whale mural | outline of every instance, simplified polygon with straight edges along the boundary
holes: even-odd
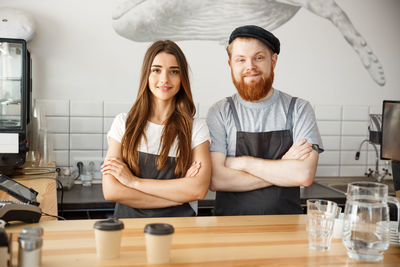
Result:
[[[125,0],[113,11],[113,28],[118,34],[128,39],[138,42],[150,42],[161,39],[169,39],[174,41],[195,40],[214,40],[226,45],[230,34],[235,27],[251,24],[260,26],[272,31],[292,19],[301,8],[305,8],[314,14],[329,20],[341,33],[346,41],[358,55],[364,67],[369,73],[371,77],[378,85],[382,86],[386,83],[383,67],[379,60],[367,43],[363,36],[357,31],[347,15],[334,0],[192,0],[188,1],[182,0]]]

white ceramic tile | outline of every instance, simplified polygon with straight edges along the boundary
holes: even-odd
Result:
[[[70,137],[70,149],[73,150],[80,150],[89,149],[98,150],[102,150],[102,134],[71,134]]]
[[[56,150],[68,150],[69,148],[69,135],[67,134],[49,134],[49,135],[53,142],[53,148]]]
[[[323,148],[326,150],[339,150],[340,148],[340,136],[321,136],[323,145]]]
[[[363,150],[360,154],[359,160],[355,160],[356,151],[341,151],[340,162],[341,166],[346,165],[361,165],[366,166],[367,162],[367,153],[364,151]]]
[[[49,133],[68,133],[69,131],[69,118],[67,117],[47,117],[46,119],[47,129]]]
[[[55,159],[57,168],[58,167],[64,167],[69,166],[69,161],[68,150],[58,150],[53,152]]]
[[[96,158],[102,157],[102,150],[70,150],[70,165],[71,167],[75,167],[76,166],[71,166],[74,161],[75,158],[83,158],[87,157]]]
[[[107,151],[108,147],[107,135],[105,133],[103,136],[103,149]]]
[[[339,165],[339,155],[340,155],[339,151],[324,151],[323,153],[319,154],[319,158],[318,163],[320,165]]]
[[[341,123],[340,121],[317,121],[318,127],[321,135],[340,135]]]
[[[316,173],[316,177],[336,176],[340,175],[339,174],[339,166],[318,166],[317,169]]]
[[[109,131],[114,120],[114,118],[106,118],[105,116],[104,120],[103,133],[108,133],[108,131]]]
[[[365,174],[366,170],[366,166],[341,166],[340,171],[340,176],[348,176],[359,177],[363,177]]]
[[[362,141],[366,139],[366,136],[342,136],[341,139],[341,150],[352,151],[357,151]],[[361,151],[366,151],[368,143],[366,141],[361,148]]]
[[[70,107],[71,113],[70,111],[71,116],[103,116],[103,102],[101,101],[87,101],[75,100],[71,100],[70,105],[71,109]]]
[[[104,101],[104,116],[107,117],[114,117],[119,114],[125,112],[123,113],[128,113],[130,109],[134,103],[133,101]]]
[[[376,160],[376,154],[375,150],[374,150],[370,148],[368,151],[367,158],[368,156],[367,163],[368,165],[372,165],[375,166]],[[380,159],[380,155],[379,146],[377,147],[378,151],[379,168],[379,170],[380,172],[382,168],[388,168],[390,164],[390,161],[386,160],[384,160]]]
[[[353,121],[359,121],[357,120],[363,121],[367,121],[368,119],[369,110],[369,106],[343,106],[343,120],[348,121],[348,120]]]
[[[71,133],[102,133],[103,127],[103,119],[101,118],[87,117],[71,117],[70,124],[71,122]]]
[[[368,122],[366,121],[343,121],[342,124],[342,135],[350,135],[367,136],[368,134]]]
[[[201,118],[206,118],[208,113],[209,108],[211,108],[211,106],[215,103],[206,103],[202,102],[204,103],[199,103],[197,112],[199,114],[198,117]]]
[[[44,111],[45,116],[69,116],[69,100],[51,100],[39,99],[35,99],[35,104],[33,104],[41,110],[39,111]]]
[[[326,105],[327,106],[321,105],[316,105],[315,109],[315,113],[317,120],[341,120],[341,116],[342,110],[341,112],[342,107],[338,105],[334,105],[330,106]]]
[[[382,114],[382,105],[372,105],[370,106],[369,107],[369,114]]]

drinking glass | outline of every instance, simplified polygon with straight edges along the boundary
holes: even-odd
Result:
[[[331,201],[318,199],[307,199],[307,227],[309,247],[311,250],[326,251],[330,249],[330,247],[335,219],[340,212],[340,210],[336,203]]]

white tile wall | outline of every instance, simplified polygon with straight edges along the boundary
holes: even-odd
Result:
[[[322,136],[322,140],[324,149],[327,150],[340,150],[340,136]]]
[[[40,111],[44,111],[46,116],[69,116],[69,100],[35,100],[34,105],[40,109]]]
[[[344,106],[343,109],[343,120],[350,120],[354,121],[355,120],[366,121],[368,120],[369,108],[368,106]]]
[[[104,118],[103,133],[108,133],[109,129],[110,130],[112,123],[114,119],[115,118]]]
[[[316,176],[339,176],[339,166],[327,166],[319,165],[316,172]]]
[[[346,150],[357,151],[362,141],[368,138],[367,136],[342,136],[341,139],[341,148],[342,150]],[[365,151],[367,150],[367,146],[365,142],[364,145],[361,147],[361,151]]]
[[[356,152],[354,151],[341,151],[340,160],[340,162],[341,166],[346,165],[361,165],[365,166],[367,163],[367,153],[364,152],[363,154],[361,151],[360,155],[359,160],[355,160],[355,156]]]
[[[339,176],[364,176],[365,173],[367,169],[366,166],[341,166]]]
[[[317,121],[318,123],[319,130],[321,135],[340,135],[341,131],[341,121]]]
[[[71,100],[70,104],[71,108],[71,113],[70,111],[71,116],[103,116],[103,101],[83,101]]]
[[[48,130],[53,139],[57,166],[65,167],[72,164],[74,157],[105,157],[107,150],[107,142],[106,135],[116,115],[122,112],[128,112],[133,102],[124,100],[118,101],[42,100],[36,102],[45,108]],[[354,156],[362,140],[368,139],[368,113],[381,113],[381,107],[372,106],[315,105],[315,111],[318,125],[323,142],[325,151],[320,156],[316,176],[363,176],[368,167],[375,169],[375,153],[372,147],[365,144],[362,148],[360,160],[356,161]],[[196,103],[198,117],[205,118],[212,103]],[[380,160],[380,169],[387,166],[384,161]]]
[[[70,156],[69,161],[70,159],[70,163],[72,166],[73,159],[79,157],[79,158],[86,157],[102,157],[103,155],[102,150],[70,150]]]
[[[69,118],[67,117],[51,117],[47,116],[46,119],[47,128],[49,133],[69,133]]]
[[[54,153],[56,164],[56,166],[63,167],[69,166],[69,151],[67,150],[55,150]]]
[[[339,121],[341,120],[342,108],[341,106],[324,106],[316,105],[315,108],[315,112],[317,120],[334,120]]]
[[[70,120],[70,132],[73,133],[102,133],[103,127],[103,118],[99,117],[71,117]]]
[[[373,106],[369,106],[369,114],[382,114],[382,106],[378,106],[374,105]]]
[[[342,135],[347,136],[345,135],[350,135],[367,136],[368,134],[368,122],[366,121],[343,121],[342,124]]]
[[[73,150],[83,150],[81,149],[94,150],[98,149],[102,150],[102,143],[103,137],[102,139],[102,134],[71,134],[70,137],[70,149]]]
[[[57,150],[68,150],[69,148],[69,134],[49,134],[49,135],[52,140],[54,149]]]
[[[319,155],[319,164],[322,165],[339,165],[340,159],[340,151],[331,151],[327,150],[325,151]]]

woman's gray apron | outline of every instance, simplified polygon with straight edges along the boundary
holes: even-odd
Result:
[[[245,192],[227,192],[217,191],[216,196],[215,215],[251,215],[274,214],[297,214],[302,213],[300,202],[300,192],[299,187],[290,187],[271,186],[267,187]],[[286,130],[255,133],[242,131],[237,112],[231,97],[227,97],[233,115],[237,131],[236,136],[236,156],[249,156],[266,159],[281,159],[293,144],[292,130],[293,126],[292,116],[296,99],[294,96],[291,100],[286,117]]]
[[[176,217],[195,216],[196,214],[188,202],[182,205],[164,208],[150,209],[143,209],[133,208],[129,206],[118,203],[116,203],[114,214],[115,217],[120,218],[133,218],[156,217]],[[139,152],[139,159],[140,177],[151,177],[155,179],[175,179],[174,172],[176,165],[176,159],[172,157],[168,157],[165,168],[162,170],[157,170],[156,162],[158,155],[149,154],[147,153]]]

